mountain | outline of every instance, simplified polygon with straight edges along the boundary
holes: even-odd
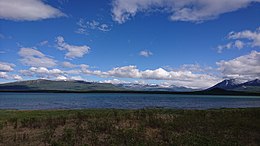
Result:
[[[16,82],[1,84],[0,85],[0,91],[98,91],[103,90],[103,91],[107,90],[111,90],[115,91],[119,90],[123,90],[123,88],[120,88],[112,84],[106,83],[84,82],[86,81],[56,81],[41,79],[37,79],[39,80],[33,80]]]
[[[155,84],[139,84],[129,83],[125,83],[123,84],[119,84],[115,85],[121,88],[123,88],[127,90],[142,91],[163,91],[180,92],[185,92],[196,91],[193,89],[184,87],[180,87],[173,85],[172,85],[168,87],[163,87],[159,85]]]
[[[260,93],[260,80],[258,79],[257,79],[243,83],[236,87],[231,90],[235,91],[239,91],[250,92],[255,92]]]
[[[241,83],[234,79],[230,79],[228,80],[224,80],[221,82],[206,90],[219,89],[220,89],[232,91],[238,91],[249,92],[253,92],[260,93],[260,80],[258,79],[257,79],[250,81],[242,83]]]
[[[231,89],[237,87],[240,83],[234,79],[228,79],[226,80],[221,81],[223,82],[218,83],[212,87],[207,90],[209,90],[217,88],[221,89],[225,89],[226,90]]]
[[[242,84],[242,86],[260,86],[260,80],[258,79],[254,79],[256,80],[249,81]]]

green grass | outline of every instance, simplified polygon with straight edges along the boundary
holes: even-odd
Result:
[[[63,146],[82,145],[197,145],[201,146],[206,145],[260,145],[260,108],[249,108],[247,109],[230,109],[208,110],[184,110],[162,109],[123,110],[106,109],[94,110],[60,110],[28,111],[18,111],[0,110],[0,145],[59,145]]]

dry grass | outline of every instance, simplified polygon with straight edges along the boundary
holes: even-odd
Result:
[[[109,109],[105,110],[66,110],[44,111],[8,111],[4,110],[0,111],[0,146],[13,145],[57,145],[65,146],[82,145],[201,145],[260,145],[260,108],[251,108],[249,109],[230,109],[208,110],[181,110],[159,109],[127,110],[115,110]]]

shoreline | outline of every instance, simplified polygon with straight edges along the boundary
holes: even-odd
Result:
[[[73,91],[61,90],[32,90],[28,91],[24,90],[1,90],[0,93],[77,93],[81,94],[96,93],[102,94],[113,93],[118,94],[116,93],[129,94],[160,94],[179,95],[214,95],[239,96],[260,96],[260,93],[256,92],[249,92],[233,91],[223,90],[209,91],[205,90],[201,91],[181,92],[165,91],[126,91],[122,90],[120,91],[100,90],[81,91],[77,91],[71,90]]]

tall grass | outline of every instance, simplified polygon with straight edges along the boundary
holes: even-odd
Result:
[[[101,110],[67,110],[45,111],[0,111],[0,145],[58,145],[62,146],[85,145],[260,145],[260,108],[253,108],[251,109],[231,109],[209,110],[182,110],[160,109],[124,110],[115,110],[111,109]]]

